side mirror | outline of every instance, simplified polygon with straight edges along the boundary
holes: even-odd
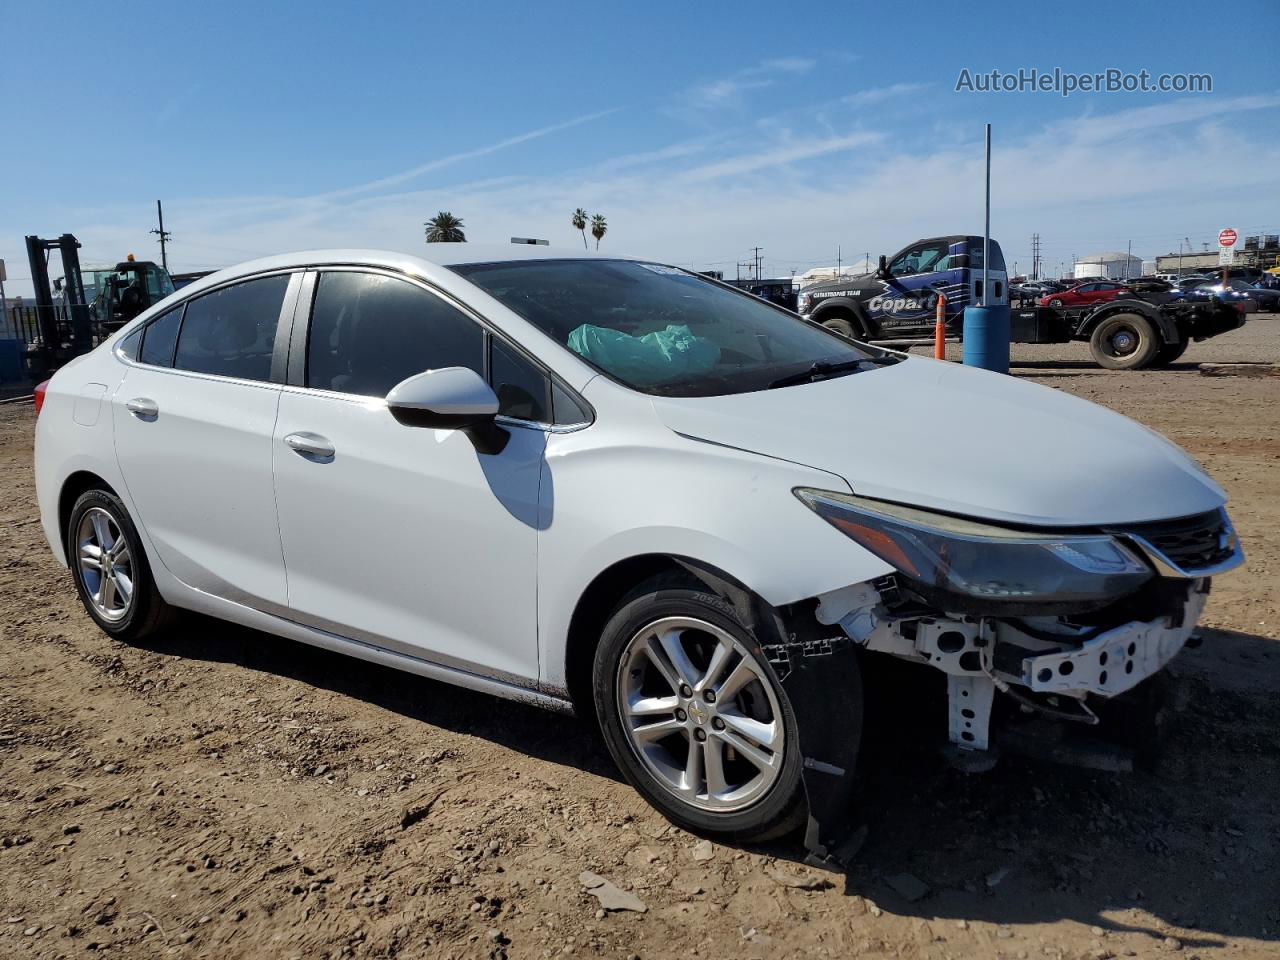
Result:
[[[879,258],[878,268],[875,275],[882,280],[886,280],[890,279],[890,274],[888,268],[886,255],[880,255]]]
[[[498,399],[488,384],[473,370],[463,367],[449,367],[428,371],[409,377],[392,388],[386,398],[388,408],[398,421],[407,425],[447,429],[465,429],[492,422],[498,411]]]
[[[393,387],[386,397],[388,408],[397,421],[407,426],[460,430],[466,433],[480,454],[494,455],[503,452],[510,434],[494,423],[499,407],[498,398],[489,385],[473,370],[463,367],[450,367],[432,370],[410,377]]]

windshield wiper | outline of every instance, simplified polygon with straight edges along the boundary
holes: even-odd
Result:
[[[773,380],[768,385],[769,389],[809,382],[839,374],[858,370],[864,364],[887,365],[899,362],[900,358],[890,355],[864,357],[835,363],[823,360],[816,361],[805,370]]]

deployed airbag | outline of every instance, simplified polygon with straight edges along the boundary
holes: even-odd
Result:
[[[627,381],[640,385],[651,385],[705,373],[715,366],[720,356],[720,348],[708,339],[694,335],[687,325],[668,325],[665,329],[635,337],[617,330],[584,323],[570,333],[567,342],[568,348],[595,365]]]

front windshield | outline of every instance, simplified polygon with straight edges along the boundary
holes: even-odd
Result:
[[[742,393],[764,389],[815,366],[836,365],[873,357],[875,353],[758,299],[676,268],[648,263],[607,260],[534,260],[452,266],[454,270],[593,366],[627,386],[651,394],[691,397]]]

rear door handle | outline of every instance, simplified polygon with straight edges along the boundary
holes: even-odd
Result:
[[[284,442],[293,450],[301,455],[323,458],[329,458],[335,456],[335,446],[326,438],[317,434],[304,432],[290,433],[284,437]]]
[[[148,398],[141,397],[131,399],[126,402],[126,409],[140,419],[155,419],[158,415],[159,409],[158,404],[153,400]]]

